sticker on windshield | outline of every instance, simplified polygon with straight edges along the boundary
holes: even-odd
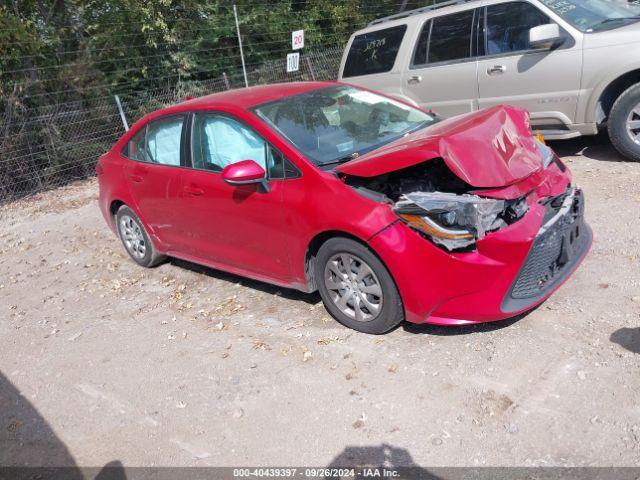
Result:
[[[542,0],[542,3],[560,15],[563,15],[575,9],[576,9],[576,5],[564,0]]]
[[[353,150],[354,145],[354,141],[350,141],[342,143],[336,145],[337,148],[340,153]]]

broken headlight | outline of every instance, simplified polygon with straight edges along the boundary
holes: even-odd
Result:
[[[543,165],[545,169],[549,166],[554,159],[555,158],[555,154],[551,148],[544,143],[537,139],[535,139],[536,148],[541,156],[543,161]]]
[[[475,195],[465,194],[461,195],[441,192],[416,192],[403,195],[394,208],[395,212],[412,227],[426,235],[435,243],[444,247],[449,251],[464,248],[474,244],[476,240],[484,237],[486,233],[503,227],[507,225],[503,217],[508,207],[505,201],[480,197]],[[525,212],[518,212],[519,216]]]

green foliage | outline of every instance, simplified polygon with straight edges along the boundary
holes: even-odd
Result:
[[[4,0],[0,5],[0,202],[10,197],[52,186],[90,173],[98,156],[110,147],[123,131],[112,94],[122,94],[130,121],[145,113],[190,95],[196,96],[225,88],[223,72],[232,86],[242,86],[241,63],[232,2],[227,0],[147,0]],[[291,49],[291,31],[305,29],[305,53],[316,52],[319,56],[318,74],[321,79],[335,75],[335,64],[346,41],[353,32],[375,18],[394,13],[402,2],[396,0],[238,0],[237,9],[247,67],[251,83],[290,79],[309,78],[309,71],[286,77],[282,61]],[[326,51],[331,53],[331,62],[321,61]],[[271,60],[279,60],[281,67],[275,68]]]
[[[154,0],[143,2],[136,0],[12,0],[0,6],[0,95],[28,98],[28,106],[94,97],[114,92],[166,86],[186,79],[200,80],[219,76],[223,71],[234,72],[240,67],[238,43],[231,1],[211,0],[203,3],[192,0]],[[237,6],[247,65],[251,68],[265,61],[283,57],[290,49],[290,31],[305,29],[305,51],[344,44],[352,32],[374,18],[394,12],[397,6],[394,0],[367,2],[361,0],[242,0]]]

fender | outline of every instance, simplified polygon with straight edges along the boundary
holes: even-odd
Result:
[[[578,102],[579,109],[577,113],[577,123],[596,123],[596,114],[599,101],[603,93],[608,86],[617,79],[635,70],[640,70],[640,58],[630,63],[625,63],[623,67],[612,72],[605,69],[601,70],[601,77],[596,86],[592,89],[590,94],[588,89],[583,89],[580,95],[588,94],[589,98],[588,102]],[[583,122],[578,121],[582,118]]]

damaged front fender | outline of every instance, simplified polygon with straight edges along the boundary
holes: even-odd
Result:
[[[525,111],[514,107],[499,106],[451,118],[410,134],[381,148],[334,168],[343,174],[360,177],[373,177],[439,158],[443,159],[447,166],[459,179],[476,188],[491,188],[504,187],[520,181],[544,168],[542,157],[530,130],[528,115]]]

